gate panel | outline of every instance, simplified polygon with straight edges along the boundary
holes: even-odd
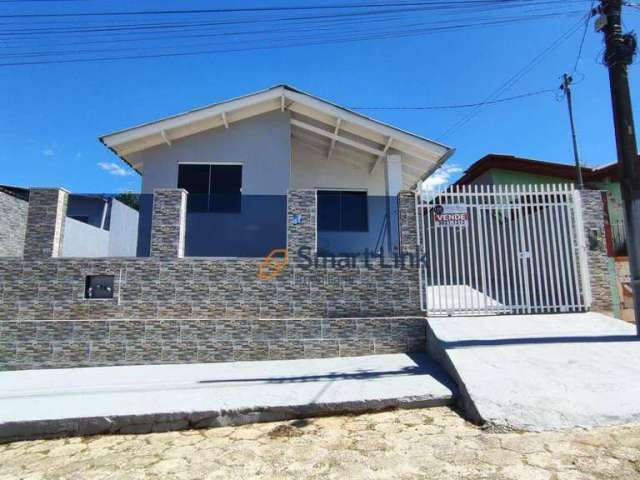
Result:
[[[420,273],[422,295],[421,306],[430,315],[485,315],[580,311],[587,309],[590,304],[579,200],[572,186],[521,186],[454,186],[445,191],[427,192],[418,199],[417,216],[421,247],[427,260]]]

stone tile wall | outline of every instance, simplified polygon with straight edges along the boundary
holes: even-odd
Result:
[[[402,252],[411,253],[417,252],[418,242],[418,232],[416,218],[416,198],[415,193],[408,191],[401,191],[398,197],[401,248]]]
[[[0,257],[20,257],[23,255],[28,209],[28,201],[7,193],[0,191]]]
[[[46,249],[33,249],[22,259],[0,258],[0,333],[0,364],[13,368],[99,364],[102,358],[115,362],[162,363],[173,357],[187,361],[209,358],[256,360],[287,355],[303,358],[307,355],[327,356],[415,350],[425,336],[416,329],[409,332],[397,318],[420,316],[417,267],[410,265],[395,264],[387,258],[384,263],[359,260],[352,264],[309,265],[293,260],[275,279],[258,280],[259,258],[182,258],[186,196],[182,190],[157,190],[154,201],[151,258],[98,258],[90,259],[45,257]],[[315,191],[296,191],[289,194],[289,248],[315,247]],[[114,298],[104,300],[83,298],[87,275],[114,275]],[[50,223],[66,212],[65,195],[48,190],[39,192],[30,212],[40,212],[47,201],[57,215],[43,214]],[[38,238],[62,240],[33,221],[32,241]],[[411,202],[403,202],[407,224],[415,229],[415,207],[411,196]],[[185,336],[189,325],[205,330],[198,342]],[[120,332],[131,332],[124,342],[114,340]],[[160,344],[151,340],[156,330],[162,338]],[[231,345],[225,335],[227,329],[236,340]]]
[[[186,222],[187,194],[186,190],[182,189],[155,189],[154,194],[152,216],[151,245],[151,257],[172,259],[184,257]]]
[[[592,295],[592,311],[610,312],[613,310],[611,284],[609,280],[608,265],[605,236],[605,213],[602,192],[593,190],[584,190],[580,192],[583,214],[584,232],[586,243],[588,264]],[[591,231],[596,234],[597,243],[591,244],[590,237]]]
[[[259,259],[209,259],[187,258],[170,261],[150,258],[128,258],[89,259],[63,258],[38,261],[2,258],[0,262],[0,321],[126,319],[280,318],[413,316],[420,314],[419,305],[417,270],[390,264],[371,263],[368,267],[361,262],[347,268],[320,265],[316,267],[290,264],[276,278],[266,281],[257,279]],[[85,276],[98,274],[115,275],[114,299],[84,299]]]
[[[223,362],[234,361],[315,358],[423,351],[425,343],[425,318],[390,318],[346,319],[216,320],[129,320],[0,322],[0,370],[141,364]]]
[[[68,198],[68,192],[62,189],[32,188],[30,192],[24,248],[24,258],[48,258],[61,256],[63,243],[64,225],[67,210]]]
[[[287,201],[288,201],[287,246],[291,260],[295,262],[296,256],[296,252],[302,247],[307,247],[314,251],[317,245],[316,228],[316,213],[317,207],[316,192],[313,190],[295,190],[289,191]]]

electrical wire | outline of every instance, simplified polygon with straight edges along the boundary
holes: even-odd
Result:
[[[486,27],[504,24],[511,24],[531,19],[507,19],[482,22],[434,27],[433,25],[443,22],[421,22],[401,25],[390,31],[382,30],[374,35],[366,35],[366,39],[387,38],[400,38],[410,36],[428,35],[441,32]],[[318,38],[318,33],[333,33],[327,38],[336,38],[333,27],[318,27],[314,28],[303,27],[296,29],[257,30],[246,32],[221,32],[209,34],[191,35],[185,35],[181,38],[188,38],[235,37],[258,34],[289,33],[302,32],[310,34],[296,37],[299,40]],[[59,50],[39,51],[23,51],[16,53],[7,53],[0,56],[0,58],[67,55],[74,54],[80,55],[84,54],[141,51],[147,51],[166,47],[161,46],[153,47],[138,46],[134,47],[111,49]],[[370,31],[369,28],[353,28],[347,33],[347,37],[360,38],[360,34],[364,34]],[[198,48],[211,46],[211,42],[196,44],[180,45],[181,48]],[[219,42],[218,45],[232,45],[241,43],[240,39],[230,42]],[[181,36],[173,36],[173,40]],[[256,39],[248,39],[250,43]]]
[[[555,93],[557,89],[545,89],[521,94],[487,102],[482,102],[463,104],[443,105],[423,106],[377,107],[348,107],[353,110],[391,110],[410,111],[433,110],[440,110],[461,109],[482,106],[493,105],[517,100],[549,93]]]
[[[131,31],[160,29],[164,30],[206,26],[225,26],[260,23],[306,21],[329,21],[352,17],[357,18],[379,16],[391,14],[402,14],[422,12],[426,11],[422,6],[408,9],[397,9],[381,11],[373,11],[342,13],[325,15],[314,15],[257,19],[245,19],[239,20],[227,19],[210,22],[150,23],[126,24],[86,26],[71,28],[53,28],[18,30],[3,29],[0,33],[3,36],[25,36],[51,34],[79,34],[121,31]],[[568,12],[564,12],[548,13],[548,15],[559,15]]]
[[[318,5],[259,7],[225,8],[207,9],[165,10],[148,10],[85,12],[61,13],[0,14],[0,18],[63,18],[121,16],[160,15],[174,15],[219,13],[246,13],[307,10],[347,9],[400,7],[415,6],[431,6],[440,9],[449,9],[461,6],[504,7],[510,4],[529,5],[557,5],[559,0],[460,0],[456,1],[433,1],[378,3]],[[576,3],[582,0],[564,0],[564,3]]]
[[[389,32],[384,34],[352,36],[337,39],[332,34],[328,40],[323,39],[309,42],[298,42],[292,43],[264,45],[225,49],[226,48],[216,49],[148,54],[114,56],[110,56],[74,59],[22,61],[0,63],[0,67],[6,67],[32,65],[64,64],[120,60],[134,60],[154,58],[186,57],[191,56],[216,54],[221,53],[231,53],[252,51],[273,50],[285,48],[350,43],[360,41],[377,40],[393,38],[403,38],[428,35],[438,33],[446,28],[441,29],[420,29],[416,31]],[[239,43],[235,41],[227,44],[235,45]],[[314,34],[311,38],[318,38]],[[465,28],[472,28],[468,26]]]
[[[526,65],[515,74],[508,79],[495,90],[482,102],[477,106],[471,112],[455,123],[444,132],[442,136],[449,136],[460,128],[465,125],[478,114],[481,109],[490,102],[494,100],[514,86],[514,85],[553,51],[572,36],[582,25],[585,19],[583,15],[578,23],[571,26],[568,30],[555,40],[541,52],[537,55]]]
[[[579,63],[582,57],[583,48],[590,23],[590,21],[594,14],[594,10],[595,0],[592,0],[588,15],[585,21],[584,31],[580,41],[577,55],[573,70],[574,75],[577,72]]]
[[[221,19],[217,22],[196,23],[183,21],[179,23],[160,23],[153,21],[156,23],[109,24],[87,25],[88,20],[83,20],[81,26],[60,28],[45,28],[22,30],[11,30],[4,28],[2,31],[3,35],[12,34],[73,33],[85,33],[103,29],[107,31],[133,29],[142,29],[158,27],[177,28],[192,25],[223,25],[270,22],[275,21],[290,21],[319,20],[345,17],[378,16],[390,13],[403,13],[435,11],[440,14],[449,10],[442,7],[434,7],[434,5],[427,6],[401,7],[391,9],[343,12],[324,14],[319,14],[290,17],[283,17],[247,18],[245,14],[241,17]],[[458,8],[452,13],[457,16],[462,13],[496,13],[501,10],[512,9],[518,5],[505,5],[502,9],[495,7],[489,10],[485,8]],[[203,15],[198,15],[199,22],[203,21]],[[53,25],[61,22],[54,19]],[[34,25],[31,20],[28,25]],[[531,7],[527,11],[532,12]]]
[[[432,0],[416,2],[374,2],[325,5],[299,5],[292,7],[276,7],[181,10],[140,10],[133,12],[80,12],[60,15],[146,15],[142,22],[126,23],[95,23],[90,18],[78,25],[61,25],[59,19],[48,20],[44,26],[14,29],[6,28],[0,29],[0,44],[4,47],[0,56],[0,67],[62,63],[71,63],[187,56],[316,45],[324,45],[371,40],[413,37],[467,29],[492,28],[497,26],[573,15],[580,12],[566,9],[566,3],[580,3],[586,0],[463,0],[446,2]],[[148,21],[155,15],[171,16],[176,12],[181,16],[186,13],[205,12],[217,14],[233,12],[235,17],[209,20],[198,14],[197,18],[187,18],[168,22]],[[282,10],[316,10],[321,8],[327,13],[275,16],[270,13]],[[527,14],[503,15],[511,10],[527,7]],[[191,38],[215,39],[206,43],[186,43]],[[244,28],[251,24],[265,24],[271,26],[261,29]],[[101,44],[122,44],[109,48],[96,47]],[[428,15],[429,21],[420,21],[420,14]]]
[[[366,27],[364,30],[351,29],[347,34],[347,38],[340,36],[340,41],[349,40],[353,41],[360,40],[384,38],[400,38],[410,36],[427,35],[444,31],[452,31],[464,29],[488,27],[506,23],[514,23],[528,19],[512,19],[505,20],[498,20],[468,24],[449,25],[440,27],[420,28],[412,28],[421,24],[402,25],[391,30],[378,30],[371,34],[362,34],[369,31]],[[48,51],[40,52],[28,52],[20,51],[16,53],[6,53],[4,57],[11,56],[20,56],[27,57],[31,55],[44,56],[50,53],[57,55],[90,54],[101,53],[124,53],[142,49],[139,47],[128,48],[120,48],[113,50],[91,50],[77,51],[69,50],[52,52]],[[328,31],[325,37],[314,36],[317,41],[313,44],[327,44],[336,43],[331,41],[336,35],[332,32]],[[174,44],[169,47],[174,49],[185,48],[196,48],[204,46],[210,47],[211,43],[195,45],[178,45]],[[226,32],[212,35],[221,37],[234,36],[244,34],[237,32]],[[186,55],[203,54],[209,51],[197,51],[180,52]],[[291,42],[296,40],[289,37],[272,39],[268,40]],[[124,59],[124,54],[116,57],[102,57],[101,60],[114,59]],[[312,31],[319,32],[321,28],[316,27],[315,29],[305,29],[304,31]],[[146,48],[149,49],[168,48],[159,46]],[[297,37],[297,40],[304,39],[309,37]],[[219,49],[214,49],[213,52],[220,53]],[[36,62],[22,62],[26,64],[33,64]],[[175,57],[177,51],[170,55]],[[0,66],[9,66],[6,64],[0,64]],[[274,33],[267,31],[261,33]],[[258,49],[264,49],[261,45]],[[284,33],[291,33],[289,30]],[[77,59],[81,61],[86,59]],[[142,58],[138,56],[134,58]]]

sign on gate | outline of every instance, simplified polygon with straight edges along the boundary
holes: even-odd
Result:
[[[469,215],[467,206],[463,204],[448,204],[444,205],[437,205],[433,208],[435,225],[441,227],[464,227],[468,226]]]

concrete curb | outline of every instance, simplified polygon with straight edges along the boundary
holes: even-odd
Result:
[[[463,412],[466,418],[475,424],[482,425],[486,423],[485,419],[481,416],[477,408],[462,379],[437,335],[433,331],[427,320],[426,332],[426,340],[427,344],[426,353],[449,375],[456,385],[457,389],[457,393],[455,403]]]
[[[57,438],[73,436],[85,436],[105,434],[135,434],[243,425],[253,423],[273,422],[313,417],[364,413],[395,409],[429,408],[454,404],[454,397],[434,397],[427,395],[378,400],[335,403],[324,403],[293,406],[193,412],[160,413],[141,415],[59,419],[0,423],[0,443],[48,438]]]

